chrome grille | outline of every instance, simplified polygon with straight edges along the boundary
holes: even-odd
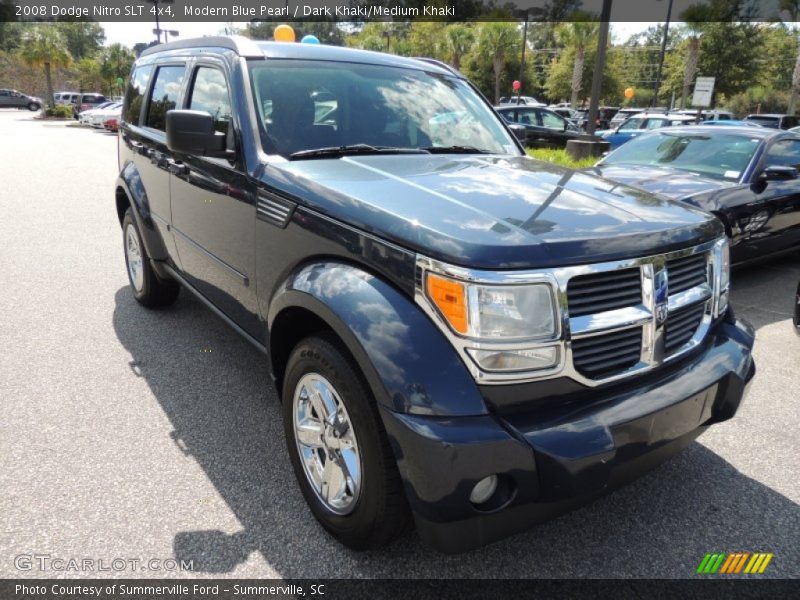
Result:
[[[670,294],[675,294],[692,288],[707,282],[708,278],[707,256],[705,252],[667,261],[667,268],[669,280],[669,288]]]
[[[701,325],[706,309],[705,303],[684,308],[669,315],[665,327],[665,352],[669,355],[679,349],[691,340],[700,325]]]
[[[587,377],[594,378],[603,377],[629,369],[641,360],[642,332],[641,327],[616,332],[578,339],[573,342],[572,347],[573,364],[576,370]]]
[[[637,305],[642,302],[642,294],[641,273],[639,268],[602,273],[578,276],[571,279],[568,285],[568,300],[570,316],[575,317]]]

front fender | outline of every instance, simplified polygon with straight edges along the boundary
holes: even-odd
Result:
[[[378,402],[393,412],[445,416],[481,415],[488,413],[485,404],[472,377],[454,349],[431,321],[411,299],[383,280],[354,266],[335,262],[323,262],[304,266],[290,275],[274,296],[268,312],[269,330],[282,311],[294,307],[307,309],[326,322],[344,343],[361,368]]]

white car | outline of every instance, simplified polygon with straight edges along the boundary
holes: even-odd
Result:
[[[75,105],[78,101],[80,97],[80,94],[76,92],[69,92],[63,91],[61,92],[57,92],[53,94],[54,102],[57,105],[66,105],[70,104]]]
[[[95,108],[83,111],[79,115],[79,123],[83,125],[91,125],[91,117],[96,113],[101,110],[112,108],[117,104],[121,105],[121,102],[114,102],[110,101],[99,105]]]
[[[114,103],[103,109],[97,109],[93,110],[89,118],[89,123],[92,127],[101,129],[105,127],[107,122],[111,119],[119,119],[122,111],[122,102]]]

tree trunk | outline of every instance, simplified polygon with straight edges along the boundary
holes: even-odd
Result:
[[[792,77],[791,90],[787,112],[790,115],[794,115],[796,111],[796,107],[798,96],[800,92],[800,49],[798,49],[798,53],[795,64]]]
[[[51,66],[49,62],[45,62],[44,67],[46,78],[47,92],[46,105],[51,108],[55,107],[54,106],[54,96],[51,73]]]
[[[495,78],[495,95],[494,102],[495,104],[499,103],[500,93],[500,81],[503,68],[503,60],[500,58],[493,58],[493,67]]]
[[[685,108],[689,90],[694,79],[699,56],[699,37],[691,37],[689,40],[689,50],[685,67],[682,94],[680,104],[680,110]]]
[[[454,69],[458,71],[460,70],[460,54],[453,52],[452,57],[451,63]]]
[[[585,59],[585,49],[581,47],[577,48],[574,62],[571,86],[571,107],[577,107],[578,96],[582,86],[583,70]]]

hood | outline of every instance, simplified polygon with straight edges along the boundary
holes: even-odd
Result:
[[[705,177],[686,171],[661,167],[654,167],[625,164],[613,164],[605,165],[601,164],[587,171],[591,173],[657,194],[662,194],[674,199],[679,199],[701,193],[709,192],[731,187],[737,184],[737,180],[723,181]]]
[[[264,183],[306,206],[427,256],[462,266],[504,269],[537,268],[621,259],[658,253],[700,243],[723,234],[718,222],[705,213],[649,193],[582,172],[527,158],[477,155],[422,155],[350,156],[336,159],[292,161],[265,166]]]

